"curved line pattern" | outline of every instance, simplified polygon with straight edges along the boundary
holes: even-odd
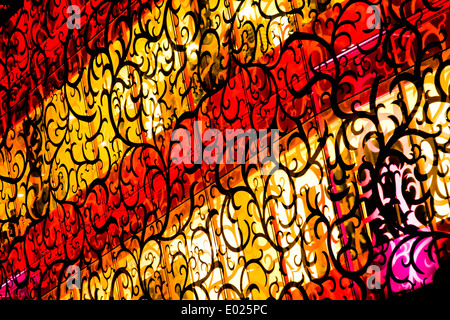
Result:
[[[448,255],[450,218],[448,170],[450,165],[450,116],[449,3],[445,1],[237,0],[191,0],[54,1],[29,0],[0,30],[0,196],[0,296],[5,299],[383,299],[427,285]],[[259,134],[256,145],[248,139],[222,148],[218,142],[229,129],[253,130]],[[196,156],[207,151],[221,161],[244,150],[245,163],[206,162]],[[279,162],[267,161],[273,132],[278,129]],[[184,143],[190,152],[174,159],[173,152]],[[68,14],[69,4],[80,7],[79,16]],[[69,19],[81,28],[69,29]],[[208,130],[211,134],[205,142],[201,135]],[[376,275],[365,272],[372,265]],[[172,133],[184,129],[174,140]]]

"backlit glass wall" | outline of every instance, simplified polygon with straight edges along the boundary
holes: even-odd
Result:
[[[21,9],[0,27],[0,295],[4,299],[359,299],[384,299],[428,285],[448,254],[450,223],[450,99],[449,2],[420,0],[399,1],[267,0],[82,1],[25,1]],[[173,152],[183,139],[173,137],[179,128],[190,134],[187,143],[226,157],[244,150],[244,162],[174,161]],[[229,129],[260,132],[256,146],[248,138],[222,150],[215,147],[219,138]],[[280,148],[277,163],[261,161],[270,149],[269,140]],[[192,161],[197,155],[198,147],[181,156]],[[81,282],[72,285],[73,269]],[[216,135],[202,136],[210,128]]]

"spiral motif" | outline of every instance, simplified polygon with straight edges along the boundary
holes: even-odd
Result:
[[[449,2],[425,0],[388,1],[376,0],[210,0],[116,0],[25,0],[22,8],[0,26],[0,298],[5,299],[347,299],[386,299],[430,284],[441,263],[448,259],[450,224],[450,117]],[[274,130],[278,132],[279,159],[277,165],[252,158],[250,138],[244,141],[244,163],[192,161],[176,162],[171,155],[179,141],[172,134],[181,128],[193,138],[208,130],[218,134],[200,142],[200,151],[223,152],[224,157],[238,151],[238,146],[211,151],[220,134],[232,129],[264,131],[267,139],[258,138],[258,153],[267,153]]]

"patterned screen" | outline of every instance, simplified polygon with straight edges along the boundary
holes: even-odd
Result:
[[[450,232],[450,71],[449,2],[445,0],[340,1],[326,0],[115,0],[25,0],[22,7],[0,26],[0,293],[2,299],[355,299],[385,299],[429,285],[448,256]],[[226,133],[238,134],[230,143]]]

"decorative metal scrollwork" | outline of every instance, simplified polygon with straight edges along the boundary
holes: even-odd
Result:
[[[447,1],[376,1],[262,0],[76,1],[30,0],[0,28],[0,196],[0,296],[5,299],[270,299],[383,299],[428,285],[448,254],[450,222],[449,183],[450,154],[449,141],[450,74]],[[254,154],[250,136],[229,147],[218,147],[218,140],[230,129],[259,132]],[[244,163],[193,161],[204,150],[224,158],[244,150]],[[271,146],[268,140],[280,146],[278,163],[260,161]],[[193,147],[180,163],[171,156],[182,141]],[[174,131],[183,129],[191,140],[174,139]],[[275,130],[280,137],[269,140]]]

